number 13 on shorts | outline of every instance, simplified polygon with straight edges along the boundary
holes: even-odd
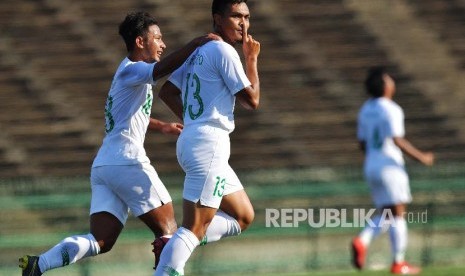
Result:
[[[213,192],[213,196],[223,197],[221,196],[223,196],[226,180],[225,178],[222,178],[219,176],[216,177],[216,182],[214,191]]]

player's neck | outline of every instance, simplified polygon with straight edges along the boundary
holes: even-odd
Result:
[[[133,62],[144,61],[145,61],[143,56],[142,53],[141,53],[137,51],[133,51],[128,53],[127,58]]]

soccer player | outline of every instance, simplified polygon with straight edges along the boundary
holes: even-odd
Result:
[[[393,258],[391,272],[395,274],[416,274],[420,272],[420,268],[411,265],[404,260],[408,237],[407,223],[405,218],[407,206],[411,201],[411,196],[408,177],[404,165],[403,153],[428,166],[433,165],[434,155],[430,152],[423,152],[414,147],[404,136],[405,132],[404,125],[404,113],[400,106],[392,100],[396,91],[395,83],[392,77],[381,67],[376,67],[369,70],[365,83],[366,91],[371,97],[363,105],[358,116],[358,122],[357,137],[365,154],[364,169],[365,178],[369,185],[374,203],[379,212],[372,220],[373,224],[366,227],[352,240],[353,263],[356,268],[362,269],[365,263],[367,249],[373,239],[385,231],[389,231]]]
[[[179,163],[186,173],[183,192],[183,223],[164,248],[155,275],[183,275],[185,264],[196,247],[201,243],[213,242],[228,236],[238,235],[250,225],[254,217],[254,211],[250,201],[240,181],[228,162],[230,154],[230,141],[229,134],[234,130],[234,108],[236,98],[245,108],[253,110],[258,108],[260,92],[257,61],[261,45],[248,34],[250,15],[246,0],[213,0],[212,11],[214,32],[220,35],[223,41],[212,41],[198,48],[179,69],[175,71],[161,89],[159,96],[176,115],[183,120],[184,128],[177,142],[177,155]],[[234,46],[241,43],[245,61],[245,72],[238,54]]]
[[[126,222],[129,210],[151,229],[156,239],[153,244],[157,263],[161,247],[177,228],[171,198],[167,190],[159,178],[146,153],[143,145],[147,128],[157,130],[163,133],[178,135],[183,128],[182,124],[163,122],[150,117],[153,98],[152,85],[159,79],[179,67],[196,48],[213,39],[219,39],[218,35],[208,34],[194,39],[184,47],[174,52],[162,60],[159,59],[166,47],[162,39],[162,34],[155,18],[144,12],[129,13],[119,27],[119,33],[125,42],[128,54],[120,64],[114,76],[105,106],[106,134],[92,166],[90,179],[92,191],[90,211],[90,233],[83,235],[77,235],[66,238],[49,250],[39,256],[25,256],[19,259],[22,275],[37,276],[51,269],[68,265],[86,257],[109,252],[114,245]]]

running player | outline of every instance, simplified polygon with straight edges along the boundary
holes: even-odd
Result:
[[[156,262],[165,242],[177,229],[170,195],[158,176],[147,155],[143,146],[147,128],[156,130],[169,134],[180,135],[183,125],[178,123],[166,123],[150,117],[153,98],[152,86],[157,80],[178,68],[197,47],[219,36],[211,34],[194,39],[188,44],[161,61],[160,57],[166,48],[157,22],[150,14],[143,12],[129,13],[119,27],[119,33],[125,42],[128,54],[121,63],[114,76],[105,106],[106,134],[92,166],[90,179],[92,191],[90,211],[90,233],[85,235],[77,235],[66,238],[49,250],[39,256],[25,256],[20,259],[21,275],[37,276],[51,269],[68,265],[86,257],[109,252],[114,245],[126,222],[129,210],[150,228],[156,238],[153,244]]]
[[[250,14],[245,0],[213,0],[212,11],[214,31],[222,37],[223,41],[212,41],[197,49],[179,69],[174,72],[162,88],[159,96],[184,123],[184,128],[177,142],[177,158],[186,174],[183,193],[183,220],[182,225],[173,236],[163,250],[155,275],[182,275],[187,261],[196,247],[201,243],[216,241],[223,237],[238,235],[248,227],[254,218],[254,211],[249,199],[240,181],[228,162],[230,154],[230,134],[234,128],[234,107],[236,98],[246,109],[258,109],[260,90],[257,61],[261,45],[248,34]],[[245,72],[237,52],[232,46],[242,43],[242,49],[245,59]]]
[[[356,268],[360,269],[364,268],[367,248],[372,240],[385,231],[389,231],[393,258],[391,272],[395,274],[417,274],[421,269],[409,264],[404,259],[407,246],[408,235],[407,224],[405,217],[407,205],[412,201],[409,184],[409,179],[404,166],[403,153],[428,166],[432,166],[434,159],[433,153],[427,152],[422,152],[412,145],[404,136],[405,132],[404,125],[404,113],[400,106],[392,100],[396,90],[395,83],[392,77],[380,66],[369,70],[365,84],[367,92],[371,97],[363,104],[358,117],[357,137],[365,154],[364,172],[366,180],[369,185],[374,203],[379,212],[372,220],[373,224],[366,227],[352,240],[353,263]],[[385,220],[393,217],[393,222]],[[388,212],[391,216],[381,214]]]

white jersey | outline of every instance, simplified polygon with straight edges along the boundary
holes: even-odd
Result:
[[[105,129],[106,133],[103,142],[93,163],[92,167],[96,167],[106,165],[128,165],[142,163],[150,163],[144,148],[144,140],[150,118],[151,110],[153,99],[152,84],[154,84],[153,75],[154,63],[138,62],[133,62],[126,57],[121,63],[116,72],[113,79],[107,100],[105,110]]]
[[[401,150],[395,145],[393,137],[404,137],[405,132],[404,125],[404,113],[400,106],[391,100],[383,97],[379,98],[372,98],[366,101],[359,112],[358,121],[357,137],[359,141],[365,141],[366,147],[366,153],[365,166],[376,167],[382,166],[385,164],[394,162],[399,165],[404,166],[404,161]]]
[[[221,41],[212,41],[196,49],[181,67],[174,72],[169,79],[182,92],[184,128],[188,128],[193,125],[204,124],[219,127],[229,132],[234,131],[234,118],[235,94],[251,84],[246,75],[239,56],[237,52],[231,45]]]

